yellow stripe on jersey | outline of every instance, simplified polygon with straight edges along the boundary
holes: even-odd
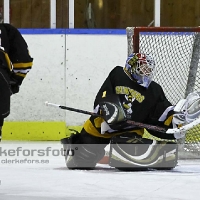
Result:
[[[8,54],[4,52],[6,61],[8,66],[9,70],[12,71],[13,67],[9,58]]]
[[[34,62],[29,62],[27,63],[13,63],[14,68],[27,68],[32,67],[33,63]]]
[[[15,75],[19,76],[24,78],[26,75],[26,74],[19,73],[15,73]]]
[[[8,65],[7,66],[11,72],[13,68],[12,64],[8,55],[4,50],[0,49],[0,51],[4,54],[6,63],[4,63]]]

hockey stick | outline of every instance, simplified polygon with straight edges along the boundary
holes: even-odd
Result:
[[[200,118],[197,118],[197,119],[190,123],[183,126],[179,128],[172,128],[168,129],[161,127],[147,124],[134,121],[130,120],[125,121],[127,122],[127,123],[135,126],[141,128],[143,128],[151,130],[160,132],[169,134],[180,133],[180,132],[189,130],[195,126],[199,124],[200,124]],[[47,106],[51,106],[66,110],[89,115],[98,117],[102,117],[102,116],[96,113],[91,112],[79,109],[77,109],[70,107],[62,106],[57,104],[51,103],[50,103],[46,101],[45,104]]]
[[[156,131],[169,134],[179,133],[185,131],[187,131],[199,124],[200,124],[200,118],[197,118],[197,119],[190,123],[183,126],[179,128],[171,128],[167,129],[162,127],[146,124],[138,122],[132,121],[131,120],[125,121],[129,124],[131,124],[141,128],[143,128]]]
[[[69,111],[73,111],[79,113],[90,115],[100,117],[102,116],[96,113],[91,112],[83,110],[77,109],[70,107],[62,106],[57,104],[51,103],[50,104],[47,100],[45,103],[46,106],[50,106],[57,107],[57,108],[64,109]]]

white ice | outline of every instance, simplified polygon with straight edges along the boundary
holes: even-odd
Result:
[[[98,164],[96,170],[89,171],[83,170],[68,170],[65,166],[64,157],[61,155],[57,156],[57,150],[62,148],[60,142],[26,142],[22,143],[12,142],[7,142],[3,141],[0,145],[0,200],[53,200],[57,199],[62,200],[98,200],[102,199],[109,200],[196,200],[200,198],[200,160],[180,161],[178,165],[174,170],[168,171],[150,171],[128,172],[123,172],[107,166]],[[14,152],[10,151],[8,157],[8,149],[16,149],[16,147],[22,147],[23,151],[28,155],[28,149],[33,149],[37,152],[50,146],[52,153],[54,150],[54,155],[37,156],[38,154],[29,156],[23,155],[14,156]],[[35,160],[40,162],[44,161],[49,162],[45,164],[39,163],[27,163],[30,162],[35,162]],[[26,163],[22,164],[18,163],[21,159],[23,162],[26,158]],[[22,153],[22,150],[17,153]],[[8,162],[14,162],[9,164]]]

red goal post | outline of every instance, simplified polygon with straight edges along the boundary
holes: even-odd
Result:
[[[165,93],[170,102],[175,105],[179,100],[186,97],[190,92],[195,91],[200,92],[200,61],[199,63],[200,55],[200,27],[127,27],[126,29],[128,48],[128,54],[135,52],[148,53],[152,54],[155,60],[156,64],[156,73],[153,79],[162,86]],[[200,126],[195,126],[192,130],[188,131],[184,139],[179,141],[181,148],[182,152],[179,157],[188,157],[186,158],[200,157]]]

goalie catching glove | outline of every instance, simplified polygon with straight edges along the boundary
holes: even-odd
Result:
[[[197,92],[193,92],[188,95],[186,99],[181,99],[178,103],[174,108],[175,115],[174,113],[172,123],[173,124],[173,128],[179,128],[184,125],[188,124],[199,118],[200,114],[200,97],[198,93]],[[178,133],[178,132],[174,134],[175,138],[178,139],[184,137],[186,131],[183,130]]]

